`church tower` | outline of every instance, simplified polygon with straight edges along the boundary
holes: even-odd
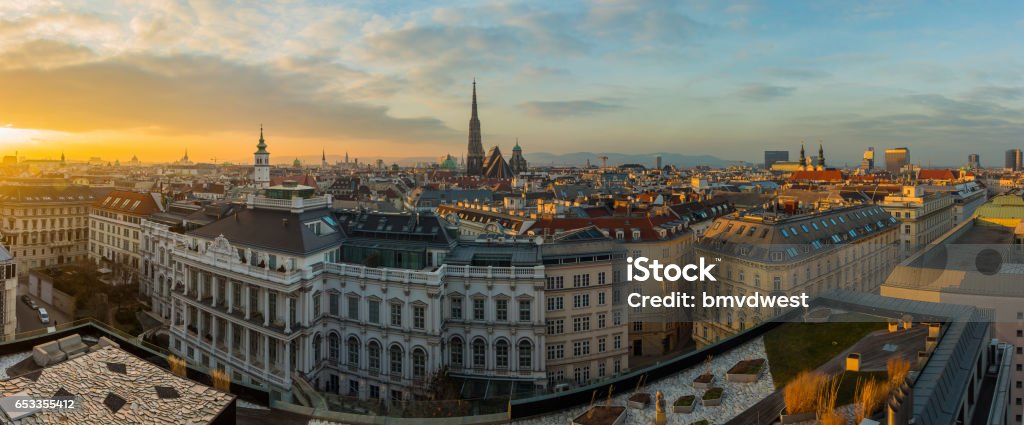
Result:
[[[806,171],[808,166],[807,159],[805,153],[804,145],[802,142],[801,146],[799,163],[800,169]]]
[[[818,167],[816,168],[821,171],[825,170],[825,160],[823,150],[823,145],[819,143]]]
[[[472,176],[479,176],[483,174],[483,170],[484,150],[482,144],[482,140],[477,108],[476,83],[474,78],[473,84],[472,101],[472,108],[469,126],[468,151],[466,158],[466,174]]]
[[[254,183],[257,188],[264,188],[269,187],[270,181],[269,156],[270,154],[266,149],[267,146],[264,139],[262,126],[261,124],[259,142],[257,146],[258,150],[254,154]]]

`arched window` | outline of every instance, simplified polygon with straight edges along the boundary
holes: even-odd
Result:
[[[532,370],[532,358],[533,352],[532,345],[529,340],[524,340],[519,343],[518,356],[518,364],[519,370]]]
[[[451,340],[449,351],[450,349],[450,362],[452,367],[460,368],[463,366],[464,352],[464,346],[463,342],[461,338],[456,337]]]
[[[495,366],[498,369],[508,369],[509,365],[509,345],[507,341],[503,340],[499,340],[495,346],[496,359]]]
[[[416,379],[421,379],[425,378],[426,372],[426,366],[427,356],[425,351],[420,348],[416,348],[413,352],[412,358],[413,370],[413,377]]]
[[[484,368],[486,365],[486,344],[482,338],[477,338],[479,339],[474,340],[472,344],[473,366],[476,368]]]
[[[368,368],[373,371],[379,372],[381,367],[381,349],[379,344],[372,340],[368,346]]]
[[[315,363],[319,363],[322,358],[322,338],[320,334],[316,334],[313,339],[313,354]]]
[[[347,363],[350,368],[358,368],[360,359],[360,345],[358,340],[354,337],[350,337],[347,343]]]
[[[403,357],[403,351],[401,347],[397,345],[392,345],[389,351],[389,370],[390,374],[395,375],[402,375]]]
[[[341,359],[341,341],[339,341],[338,334],[333,333],[327,336],[328,356],[334,363]],[[353,365],[352,360],[352,354],[355,353],[355,366],[359,366],[359,341],[355,341],[355,338],[348,340],[348,355],[349,365]],[[355,346],[353,350],[352,343],[355,342]]]

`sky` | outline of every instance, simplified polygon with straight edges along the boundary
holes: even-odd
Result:
[[[803,140],[815,154],[820,140],[832,165],[857,164],[864,149],[909,146],[913,163],[961,166],[969,153],[979,153],[983,166],[1000,166],[1004,151],[1024,145],[1024,2],[824,1],[793,2],[645,1],[486,2],[330,1],[229,2],[225,1],[11,1],[0,2],[0,153],[35,158],[101,158],[124,161],[136,154],[143,162],[176,161],[187,149],[193,161],[251,162],[262,124],[273,163],[317,157],[325,150],[330,161],[348,155],[363,159],[462,155],[466,149],[472,81],[476,78],[485,149],[496,144],[509,153],[517,137],[525,152],[671,152],[761,162],[764,150],[787,149],[794,158]]]

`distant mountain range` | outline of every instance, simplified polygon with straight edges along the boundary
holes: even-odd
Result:
[[[608,156],[607,165],[612,166],[630,163],[643,165],[652,169],[656,163],[656,157],[660,155],[662,159],[662,165],[673,165],[683,167],[691,167],[699,165],[704,165],[714,167],[723,167],[736,164],[738,161],[731,161],[708,155],[690,155],[661,152],[641,154],[632,154],[605,152],[578,152],[562,154],[555,154],[544,152],[523,154],[531,166],[560,165],[583,166],[589,160],[592,165],[601,166],[601,156]]]
[[[577,152],[561,154],[543,152],[524,154],[527,160],[531,166],[585,166],[588,160],[592,165],[601,166],[601,156],[608,156],[607,165],[614,166],[630,163],[643,165],[652,169],[655,165],[657,155],[661,156],[663,165],[673,165],[681,167],[690,167],[701,165],[716,167],[724,167],[737,164],[739,161],[730,161],[710,155],[689,155],[663,152],[640,154],[631,154],[607,152]],[[432,163],[437,161],[436,157],[417,156],[419,157],[381,157],[386,164],[396,163],[405,166],[409,166],[421,163]],[[320,164],[320,156],[299,156],[300,161],[309,164]],[[343,159],[335,155],[328,155],[327,159],[331,164]],[[361,158],[360,163],[375,163],[378,158]],[[510,157],[512,152],[502,152],[507,161]]]

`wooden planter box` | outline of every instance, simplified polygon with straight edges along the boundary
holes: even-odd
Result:
[[[688,396],[680,397],[680,399],[677,399],[677,402],[682,399],[689,399],[689,405],[682,404],[684,405],[674,403],[672,409],[673,413],[677,413],[684,414],[692,413],[696,405],[697,401],[695,396],[690,395]]]
[[[816,419],[816,412],[804,412],[806,413],[791,414],[793,415],[782,414],[780,417],[780,422],[784,425],[788,424],[792,424],[804,422],[811,421]]]
[[[708,374],[703,374],[694,379],[692,384],[693,388],[697,389],[706,390],[712,388],[715,381],[715,376]],[[709,377],[708,380],[704,378]]]
[[[710,389],[706,392],[702,398],[702,405],[709,407],[720,406],[724,397],[724,390],[719,387],[715,387]],[[708,398],[709,393],[713,393],[714,392],[718,392],[718,396],[715,398]]]
[[[752,383],[758,381],[763,371],[765,370],[766,360],[762,358],[760,359],[744,360],[739,362],[730,369],[726,375],[727,382],[746,383]]]
[[[643,409],[650,405],[652,398],[649,393],[635,393],[628,398],[627,405],[629,408],[638,409]]]
[[[626,408],[623,406],[594,406],[572,420],[572,425],[623,425],[626,414]],[[593,411],[593,415],[589,414]]]

